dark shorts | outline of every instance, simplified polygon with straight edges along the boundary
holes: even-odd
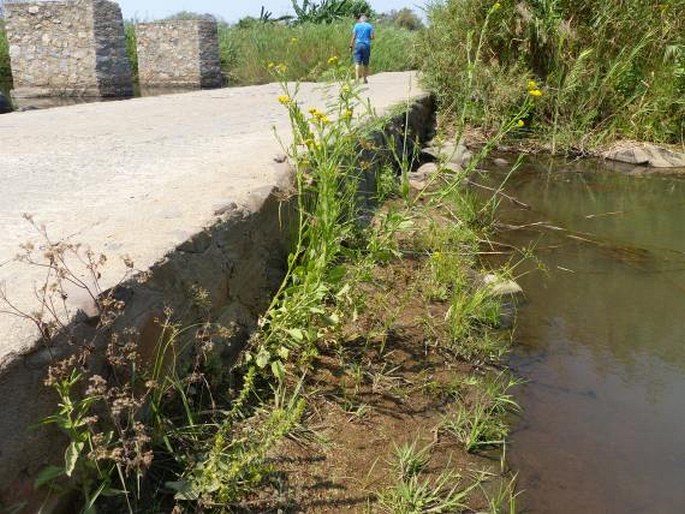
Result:
[[[356,44],[354,49],[353,56],[355,64],[368,66],[370,61],[371,48],[370,45],[365,44]]]

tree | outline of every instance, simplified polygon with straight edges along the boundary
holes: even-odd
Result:
[[[213,21],[217,18],[210,14],[202,14],[190,11],[181,11],[177,13],[169,16],[164,19],[167,20],[180,20],[184,21],[193,20],[206,20]]]
[[[309,22],[314,23],[331,23],[337,20],[348,18],[355,18],[362,14],[370,16],[375,14],[368,2],[365,0],[323,0],[318,4],[310,0],[302,0],[301,6],[297,0],[292,0],[293,8],[296,14],[296,23],[303,23]]]
[[[379,21],[381,22],[390,23],[399,27],[412,31],[419,30],[424,28],[424,24],[420,17],[415,12],[408,8],[403,8],[399,10],[393,10],[387,13],[381,14]]]

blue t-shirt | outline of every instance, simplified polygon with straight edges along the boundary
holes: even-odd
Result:
[[[370,46],[372,37],[374,33],[374,28],[370,23],[366,22],[359,22],[354,26],[353,33],[355,37],[355,44],[362,44]]]

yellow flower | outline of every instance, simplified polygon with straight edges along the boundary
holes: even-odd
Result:
[[[493,11],[496,11],[502,8],[501,3],[497,2],[492,6]]]
[[[303,144],[307,146],[311,146],[314,145],[315,142],[313,138],[308,138],[303,141]]]
[[[538,89],[533,89],[529,91],[530,96],[539,97],[543,95],[542,91]]]
[[[271,70],[275,67],[275,63],[271,62],[269,62],[268,65],[268,69]]]
[[[290,43],[296,43],[300,40],[296,37],[292,37],[290,40]]]
[[[328,64],[331,65],[337,65],[339,61],[339,60],[338,56],[333,56],[328,59]]]
[[[521,128],[525,126],[525,122],[523,120],[519,119],[517,122],[517,127]]]
[[[288,95],[280,95],[278,98],[279,103],[286,105],[290,104],[292,100]]]
[[[341,93],[348,94],[351,92],[351,86],[350,88],[349,84],[344,84],[341,88]]]
[[[319,112],[317,108],[313,107],[312,107],[308,109],[308,112],[313,116],[317,116],[317,115]]]
[[[527,83],[527,86],[529,90],[532,90],[537,88],[537,84],[535,81],[531,80],[530,79]]]
[[[347,109],[343,114],[343,118],[347,119],[351,119],[353,116],[353,110],[351,109]]]
[[[283,63],[282,63],[277,66],[276,67],[277,71],[282,74],[286,72],[287,70],[287,66]]]
[[[330,123],[330,119],[325,115],[323,115],[319,117],[319,121],[324,125],[328,124]]]

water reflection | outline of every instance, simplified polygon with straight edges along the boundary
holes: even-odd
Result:
[[[532,206],[529,210],[504,205],[499,217],[511,226],[529,225],[526,229],[508,231],[500,236],[519,246],[534,241],[543,271],[528,262],[521,281],[528,299],[520,310],[516,335],[519,349],[511,364],[531,381],[519,391],[525,411],[524,418],[513,439],[513,463],[520,471],[524,507],[535,513],[587,512],[682,512],[685,505],[685,431],[685,327],[680,317],[685,308],[685,181],[675,177],[633,177],[609,172],[589,163],[538,162],[524,166],[508,183],[507,193]]]

